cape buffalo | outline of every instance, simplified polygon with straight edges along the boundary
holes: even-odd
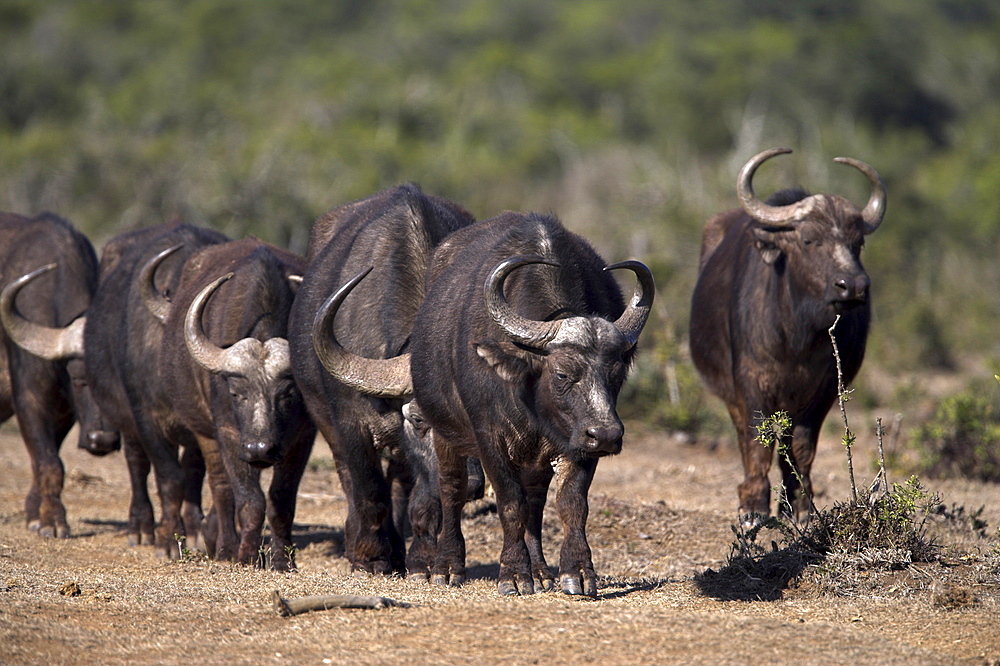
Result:
[[[310,264],[291,310],[289,338],[294,376],[313,419],[331,448],[349,507],[345,530],[345,554],[355,571],[386,573],[409,571],[415,575],[427,575],[433,554],[439,505],[433,498],[432,479],[425,465],[419,470],[412,459],[417,452],[406,445],[402,412],[409,383],[405,377],[399,385],[382,385],[378,395],[363,395],[355,390],[349,377],[334,378],[324,366],[314,347],[314,321],[322,305],[339,286],[366,267],[374,266],[372,276],[344,308],[335,326],[336,337],[355,353],[380,360],[408,351],[414,318],[423,298],[424,274],[434,248],[450,233],[473,222],[472,215],[453,202],[424,194],[415,185],[400,185],[330,211],[314,224],[309,249]],[[404,548],[401,516],[394,516],[390,486],[410,489],[409,518],[414,537],[407,555]],[[382,456],[388,457],[388,479],[382,468]],[[396,501],[397,515],[404,502]]]
[[[306,267],[303,258],[253,238],[205,247],[186,261],[166,319],[158,371],[180,420],[196,435],[208,467],[214,502],[211,529],[205,529],[209,552],[219,558],[231,558],[243,564],[265,564],[257,557],[266,510],[271,529],[270,566],[283,571],[294,567],[291,534],[298,488],[316,433],[292,378],[287,339],[287,322],[297,280]],[[260,486],[261,469],[274,467],[266,502]],[[241,531],[238,540],[235,531],[236,521]]]
[[[793,425],[784,442],[791,463],[779,456],[783,492],[779,501],[781,511],[801,518],[809,514],[812,492],[810,473],[821,424],[838,394],[838,375],[828,330],[840,314],[835,331],[845,385],[853,379],[861,366],[870,322],[869,279],[859,259],[865,237],[877,229],[885,213],[887,191],[873,167],[848,157],[835,159],[862,171],[871,185],[871,194],[863,211],[841,196],[791,190],[777,193],[765,203],[756,198],[752,186],[753,173],[768,158],[792,151],[774,148],[756,155],[741,169],[736,188],[743,209],[725,212],[710,219],[704,228],[699,275],[692,299],[689,342],[693,361],[708,387],[725,402],[737,431],[745,476],[739,487],[740,512],[745,516],[770,513],[770,488],[767,476],[773,452],[756,442],[756,426],[779,411],[786,412]]]
[[[70,532],[61,498],[64,470],[58,452],[75,419],[81,420],[79,447],[101,456],[121,448],[118,433],[104,426],[87,390],[82,358],[82,320],[98,281],[98,263],[90,242],[67,222],[47,212],[34,218],[0,212],[0,285],[6,285],[0,300],[0,397],[0,423],[15,414],[32,463],[33,481],[25,500],[26,526],[44,536],[68,537]]]
[[[125,445],[133,491],[128,531],[131,544],[154,539],[156,556],[179,558],[178,536],[186,536],[189,545],[198,546],[201,518],[201,483],[204,476],[204,462],[196,442],[172,406],[172,397],[160,381],[159,360],[164,323],[146,307],[148,284],[141,274],[150,258],[175,245],[183,246],[163,262],[153,277],[156,291],[166,298],[175,293],[184,261],[201,247],[229,240],[218,232],[180,224],[170,224],[122,234],[102,248],[100,283],[88,312],[84,334],[86,376],[94,398],[105,418],[119,429]],[[146,477],[152,464],[162,511],[154,538],[152,510],[146,490]]]
[[[403,381],[409,373],[424,421],[431,427],[439,466],[442,521],[432,573],[434,583],[460,585],[465,579],[465,548],[460,521],[466,492],[468,456],[478,456],[496,494],[503,536],[498,589],[501,594],[528,594],[534,592],[533,576],[547,590],[555,586],[541,546],[542,514],[550,480],[557,475],[557,509],[565,534],[560,556],[559,581],[564,593],[597,595],[597,580],[585,531],[588,512],[588,493],[599,457],[620,452],[624,428],[616,412],[616,402],[653,300],[654,288],[651,272],[638,261],[608,266],[582,238],[569,232],[551,215],[508,213],[452,233],[435,253],[425,298],[416,317],[410,354],[369,366]],[[619,268],[633,270],[639,281],[627,309],[618,286],[607,270]]]

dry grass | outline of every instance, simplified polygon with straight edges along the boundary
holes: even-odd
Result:
[[[0,436],[0,662],[6,664],[63,663],[465,663],[472,661],[513,663],[662,662],[687,663],[977,663],[1000,658],[1000,629],[994,621],[1000,608],[1000,589],[990,537],[962,527],[960,520],[934,517],[928,530],[945,547],[939,561],[896,568],[856,569],[850,584],[834,590],[822,578],[832,561],[794,560],[787,551],[763,555],[740,572],[728,565],[739,461],[731,445],[712,451],[648,433],[631,437],[622,456],[602,462],[592,494],[589,534],[600,579],[598,600],[576,599],[553,593],[508,600],[494,592],[501,531],[495,513],[471,510],[465,521],[471,581],[459,590],[391,578],[353,578],[342,556],[343,495],[328,464],[313,465],[304,480],[295,534],[300,572],[288,574],[254,570],[194,557],[181,562],[159,563],[147,547],[128,548],[123,534],[128,485],[122,458],[95,459],[66,446],[67,502],[74,538],[44,541],[24,530],[21,503],[29,475],[21,442],[7,429]],[[270,606],[274,589],[287,598],[323,594],[382,596],[410,604],[410,608],[323,611],[282,619]],[[958,506],[987,505],[980,518],[996,526],[1000,521],[995,485],[958,482],[944,486],[945,501]],[[822,443],[814,479],[828,494],[846,487],[835,442]],[[550,564],[558,560],[559,522],[547,515],[545,529]],[[762,534],[758,540],[768,548],[777,534]],[[328,455],[320,441],[316,456]]]

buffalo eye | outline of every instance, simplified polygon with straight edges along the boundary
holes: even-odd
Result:
[[[247,398],[247,389],[244,381],[240,378],[231,378],[228,383],[229,392],[232,399],[237,402],[244,402]]]
[[[283,407],[287,407],[292,403],[294,395],[294,384],[290,381],[279,387],[276,396],[277,402]]]

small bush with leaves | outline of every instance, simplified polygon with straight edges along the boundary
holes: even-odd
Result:
[[[841,502],[817,514],[816,519],[802,536],[802,544],[824,555],[836,553],[856,560],[858,564],[870,567],[882,564],[894,567],[914,562],[931,562],[937,559],[940,548],[928,538],[926,530],[927,518],[941,505],[937,494],[929,494],[915,475],[902,484],[894,483],[892,491],[880,494],[864,492],[859,493],[859,501]]]
[[[916,471],[934,477],[962,476],[983,481],[1000,481],[1000,410],[983,394],[970,390],[946,398],[938,405],[934,418],[916,429],[911,436],[911,447],[920,453]]]

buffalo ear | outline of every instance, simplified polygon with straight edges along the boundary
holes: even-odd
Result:
[[[518,384],[523,382],[530,372],[530,365],[528,361],[518,355],[507,351],[493,340],[472,343],[477,355],[485,361],[497,374],[500,378],[509,383]]]
[[[782,252],[775,242],[774,233],[765,229],[754,227],[753,231],[755,238],[755,247],[766,264],[771,265],[776,261]]]

